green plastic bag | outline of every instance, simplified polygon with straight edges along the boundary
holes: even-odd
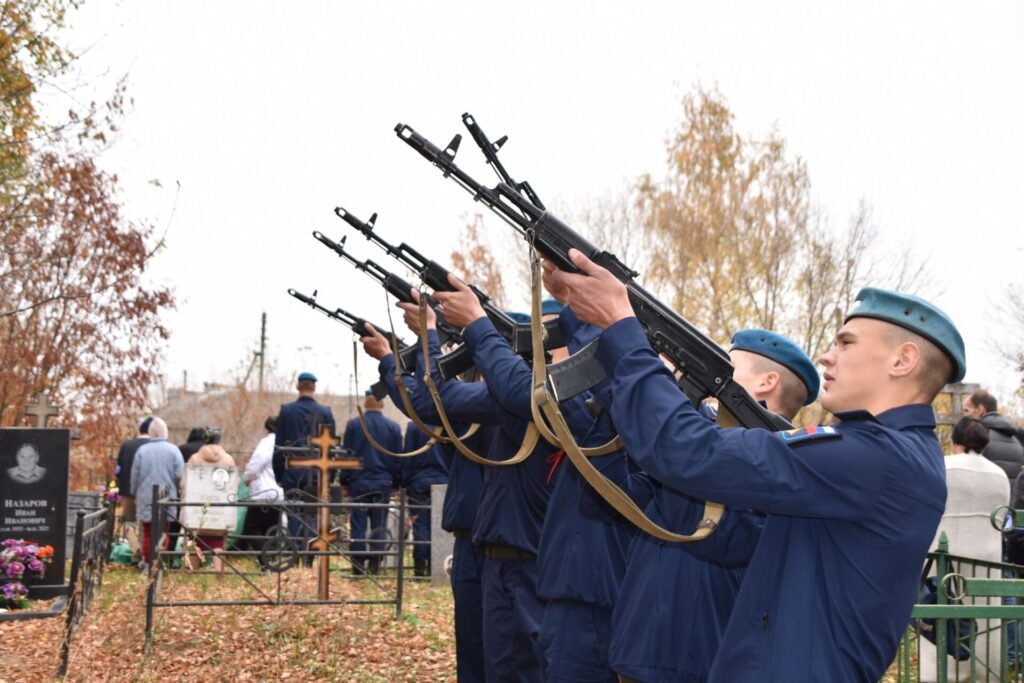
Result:
[[[109,562],[129,566],[133,566],[133,553],[127,542],[120,542],[112,545],[109,558]]]

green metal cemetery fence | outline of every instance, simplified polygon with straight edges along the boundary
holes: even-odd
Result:
[[[886,679],[906,683],[925,681],[944,683],[967,681],[1005,681],[1024,682],[1024,566],[986,561],[949,554],[947,538],[943,532],[937,552],[929,553],[926,574],[935,577],[935,604],[916,604],[912,613],[911,625],[901,643],[895,665]]]

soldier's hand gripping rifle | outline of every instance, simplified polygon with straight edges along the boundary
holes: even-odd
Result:
[[[293,289],[288,289],[288,294],[314,309],[323,313],[328,317],[343,324],[361,337],[369,334],[369,330],[366,328],[367,320],[358,317],[340,308],[331,310],[316,302],[316,292],[311,296],[305,295]],[[410,346],[401,340],[396,339],[404,367],[415,366],[417,350],[416,346]],[[386,383],[381,380],[371,385],[371,391],[376,400],[382,400],[389,395]],[[384,333],[386,328],[370,323],[379,332]]]
[[[334,212],[347,223],[370,241],[411,270],[417,273],[426,285],[436,291],[455,291],[449,280],[450,272],[438,263],[428,259],[406,243],[394,245],[386,241],[374,230],[377,213],[373,214],[368,222],[364,222],[343,208],[337,207]],[[527,324],[518,324],[506,313],[492,304],[489,297],[477,287],[471,284],[470,288],[480,302],[482,308],[497,330],[510,344],[514,352],[529,359],[532,355],[531,326]],[[544,322],[546,332],[545,349],[557,348],[565,345],[557,319]],[[453,377],[451,356],[456,350],[438,359],[439,369],[444,380]]]
[[[395,129],[399,138],[414,149],[515,229],[544,257],[566,272],[582,273],[569,259],[569,250],[575,248],[606,269],[626,285],[630,302],[654,349],[668,358],[684,376],[679,385],[694,403],[708,397],[716,397],[721,407],[734,416],[740,425],[775,430],[790,428],[789,423],[763,407],[732,379],[733,368],[726,353],[683,318],[641,287],[634,279],[638,274],[613,255],[598,248],[523,193],[522,184],[509,184],[510,176],[500,168],[501,181],[493,188],[485,187],[456,165],[454,160],[462,136],[457,134],[445,149],[441,149],[407,125],[399,123]],[[555,397],[560,400],[591,387],[603,378],[603,370],[593,357],[597,344],[579,352],[560,383],[557,365],[550,380]],[[495,146],[488,141],[470,114],[463,114],[463,121],[487,155],[496,159]]]
[[[406,280],[388,271],[372,260],[360,261],[344,249],[345,236],[338,243],[317,231],[313,231],[314,237],[362,272],[383,286],[386,291],[400,302],[416,304],[411,292],[413,286]],[[436,301],[428,297],[426,302],[435,310],[439,340],[442,345],[458,345],[455,350],[446,355],[442,371],[446,373],[444,377],[448,379],[469,370],[473,367],[472,351],[462,343],[461,331],[445,321],[442,312],[438,311]],[[406,364],[402,367],[413,370],[416,366]],[[405,356],[401,356],[404,364],[407,360]]]
[[[416,303],[412,295],[412,285],[396,275],[389,272],[371,260],[360,261],[347,252],[343,247],[344,237],[339,244],[317,231],[313,231],[314,237],[327,246],[358,269],[384,286],[385,290],[400,301],[407,303]],[[443,430],[425,424],[416,414],[401,375],[402,368],[415,372],[415,353],[408,364],[403,365],[407,360],[399,354],[402,363],[395,362],[394,379],[405,412],[415,426],[428,437],[430,444],[438,440],[447,441],[443,435]],[[447,324],[438,312],[437,317],[438,335],[441,343],[458,343],[462,341],[459,331]],[[389,455],[401,457],[423,453],[422,447],[410,453],[395,453],[383,448],[372,436],[364,423],[363,429],[374,448]],[[465,370],[472,369],[473,358],[467,346],[461,358],[466,364]],[[467,434],[473,433],[480,425],[472,425]],[[424,303],[432,303],[435,307],[437,302],[430,302],[424,296]],[[359,354],[354,352],[354,364]]]

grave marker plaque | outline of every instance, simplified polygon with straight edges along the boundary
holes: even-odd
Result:
[[[186,464],[184,503],[228,503],[236,501],[240,478],[238,468],[219,466]],[[235,530],[237,519],[237,507],[210,507],[205,510],[200,506],[182,506],[181,511],[181,523],[186,529],[210,532],[229,532]]]
[[[0,541],[11,538],[22,539],[54,547],[53,563],[47,565],[43,579],[36,579],[37,583],[59,585],[64,583],[65,565],[65,538],[67,518],[70,431],[65,429],[42,429],[0,428]]]

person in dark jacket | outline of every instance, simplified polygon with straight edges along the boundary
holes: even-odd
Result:
[[[342,445],[363,459],[361,470],[342,470],[342,483],[347,485],[349,499],[355,503],[381,504],[389,501],[393,480],[393,474],[384,458],[389,457],[380,453],[371,445],[358,418],[352,418],[346,425]],[[352,509],[350,517],[350,552],[354,553],[351,559],[355,572],[379,573],[381,555],[364,553],[382,550],[386,535],[387,508],[382,508]],[[383,415],[383,403],[368,392],[364,401],[366,427],[374,439],[387,450],[400,452],[402,444],[401,430],[397,423]]]
[[[441,444],[436,444],[431,449],[421,455],[404,459],[403,482],[409,497],[409,504],[419,506],[431,506],[431,485],[448,483],[448,468]],[[414,571],[415,576],[430,576],[431,572],[430,562],[431,552],[429,543],[431,539],[431,512],[429,508],[414,509],[413,538],[415,543],[413,547]],[[428,439],[426,435],[414,425],[410,423],[407,427],[404,439],[404,449],[407,453],[424,445]]]
[[[187,437],[186,443],[177,446],[181,452],[185,462],[201,448],[206,443],[205,438],[207,430],[206,426],[200,426],[196,427],[192,427]]]
[[[140,424],[138,429],[139,435],[123,443],[119,449],[116,474],[118,489],[122,496],[122,513],[124,521],[136,521],[135,499],[131,494],[131,473],[133,460],[139,447],[148,441],[148,429],[153,417],[146,417]]]
[[[327,425],[333,434],[335,430],[335,421],[330,407],[318,403],[314,397],[317,379],[312,373],[304,372],[299,375],[296,387],[300,396],[296,401],[282,405],[277,418],[277,428],[274,454],[272,458],[272,466],[276,480],[285,492],[286,499],[298,499],[308,502],[316,499],[318,491],[318,473],[311,468],[287,468],[286,451],[280,451],[281,447],[307,447],[309,435],[318,435],[322,425]],[[316,515],[314,507],[288,514],[288,532],[295,539],[307,539],[315,535]],[[311,564],[313,558],[307,557],[307,564]]]
[[[1024,465],[1024,446],[1018,438],[1016,426],[999,413],[996,399],[987,390],[979,389],[963,399],[963,411],[966,416],[978,419],[989,431],[989,443],[983,455],[1003,469],[1012,483],[1016,480]]]

